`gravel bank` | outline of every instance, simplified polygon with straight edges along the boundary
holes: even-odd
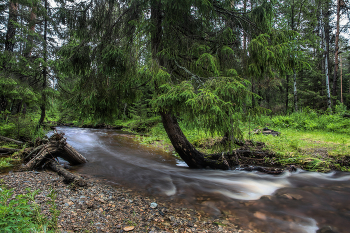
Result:
[[[54,173],[46,171],[39,172],[33,171],[28,172],[18,172],[0,175],[0,180],[3,180],[2,185],[6,185],[9,188],[14,188],[15,194],[20,194],[25,193],[25,188],[29,187],[32,190],[40,189],[42,191],[36,197],[36,202],[40,204],[42,209],[43,213],[49,215],[48,207],[44,204],[51,189],[56,190],[57,194],[56,204],[61,212],[58,219],[58,228],[60,232],[145,232],[151,233],[162,232],[251,232],[238,229],[236,226],[225,219],[210,219],[203,214],[192,209],[182,208],[175,208],[166,203],[151,197],[139,194],[119,186],[115,186],[107,185],[97,179],[89,178],[89,186],[85,188],[78,188],[67,185],[62,182],[63,178]]]

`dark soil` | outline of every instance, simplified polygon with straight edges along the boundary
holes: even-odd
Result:
[[[260,142],[255,142],[248,140],[244,142],[240,142],[240,148],[236,149],[231,152],[213,154],[207,157],[209,158],[217,160],[224,162],[223,160],[225,159],[232,169],[251,171],[259,171],[264,173],[273,174],[280,174],[286,170],[293,171],[297,170],[295,166],[291,166],[287,168],[283,168],[280,164],[274,162],[274,158],[275,156],[273,152],[266,150],[264,143]]]

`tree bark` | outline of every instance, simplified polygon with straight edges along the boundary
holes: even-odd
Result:
[[[294,88],[294,109],[296,113],[298,111],[297,100],[297,89],[296,74],[295,70],[293,67],[293,72]]]
[[[171,115],[170,113],[160,112],[161,117],[164,128],[176,151],[179,155],[186,163],[190,168],[204,168],[208,167],[216,169],[216,168],[226,170],[230,168],[227,164],[223,161],[214,160],[206,158],[204,154],[195,149],[195,147],[189,142],[179,126],[176,118]]]
[[[325,66],[326,85],[327,95],[327,105],[330,110],[331,108],[331,98],[330,94],[329,77],[329,66],[328,68],[329,60],[329,19],[329,13],[330,15],[329,8],[329,3],[327,3],[324,20],[324,36],[325,42],[324,46],[325,54],[324,58]]]
[[[36,16],[36,7],[32,7],[30,15],[29,28],[29,33],[35,34]],[[33,36],[29,34],[27,38],[27,41],[25,50],[23,56],[28,59],[29,58],[31,57],[31,54],[33,46]]]
[[[9,12],[8,24],[7,29],[5,45],[5,51],[13,52],[15,44],[15,40],[16,28],[15,24],[17,23],[17,19],[18,3],[16,3],[12,1],[10,1]]]
[[[298,111],[297,102],[297,84],[296,73],[294,65],[293,66],[293,86],[294,104],[294,111],[296,112]],[[294,9],[295,7],[294,0],[292,2],[292,6],[291,25],[291,30],[294,31],[295,29],[294,24],[295,26],[294,17]],[[300,19],[302,4],[300,8],[299,18],[299,22],[300,24]]]
[[[340,18],[340,0],[337,0],[337,14],[336,29],[335,46],[335,60],[334,69],[333,86],[332,95],[335,97],[337,97],[337,86],[338,74],[337,76],[338,68],[338,61],[339,43],[339,30],[340,24],[339,26]]]
[[[342,76],[342,58],[340,54],[340,77],[341,85],[340,83],[341,95],[341,103],[343,103],[343,83],[342,79],[343,81]]]
[[[286,99],[285,102],[286,100],[285,105],[286,113],[287,115],[289,102],[288,96],[289,94],[289,75],[286,75],[286,93],[285,91],[286,95]]]
[[[46,95],[45,91],[47,84],[47,15],[45,15],[44,26],[44,62],[43,75],[42,94],[42,98],[40,107],[41,111],[41,116],[39,120],[38,124],[40,127],[43,123],[46,115]],[[47,1],[47,0],[45,0],[45,4],[46,14],[48,10]]]
[[[203,168],[207,166],[204,162],[204,155],[195,149],[193,145],[189,142],[181,130],[175,117],[168,113],[161,112],[160,114],[162,119],[162,122],[166,132],[167,132],[168,136],[172,143],[176,151],[179,155],[187,164],[191,168]]]

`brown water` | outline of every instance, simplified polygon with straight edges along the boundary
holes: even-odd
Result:
[[[336,172],[325,174],[301,171],[274,176],[255,172],[207,170],[199,170],[189,169],[186,165],[169,154],[149,149],[134,142],[129,134],[121,131],[102,129],[89,129],[58,127],[57,131],[66,133],[67,140],[73,147],[88,159],[89,163],[72,168],[79,173],[97,176],[113,183],[125,185],[136,190],[163,197],[174,203],[178,202],[207,211],[216,216],[223,214],[228,221],[238,223],[244,228],[257,230],[263,232],[316,232],[320,227],[330,226],[338,232],[350,232],[350,173]]]

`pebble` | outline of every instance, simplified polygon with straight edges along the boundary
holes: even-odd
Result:
[[[136,228],[133,226],[127,226],[122,229],[126,232],[134,230]]]
[[[158,204],[156,203],[151,203],[150,206],[150,208],[154,209],[157,208]]]
[[[41,172],[16,172],[9,174],[0,174],[0,180],[4,180],[1,184],[14,189],[14,195],[26,193],[25,189],[28,188],[35,190],[39,189],[42,191],[36,196],[35,200],[41,207],[42,213],[50,217],[50,205],[46,202],[51,199],[47,196],[53,188],[57,195],[55,202],[60,213],[58,217],[58,223],[59,232],[150,232],[208,232],[252,232],[254,231],[238,229],[235,224],[230,224],[230,227],[224,227],[205,223],[210,222],[208,217],[204,215],[197,219],[190,218],[193,216],[199,216],[199,213],[194,210],[187,208],[173,208],[168,204],[145,195],[138,194],[129,189],[125,189],[121,186],[112,186],[103,184],[100,180],[92,177],[89,181],[89,186],[84,188],[67,185],[63,183],[63,178],[52,172],[43,171]]]

